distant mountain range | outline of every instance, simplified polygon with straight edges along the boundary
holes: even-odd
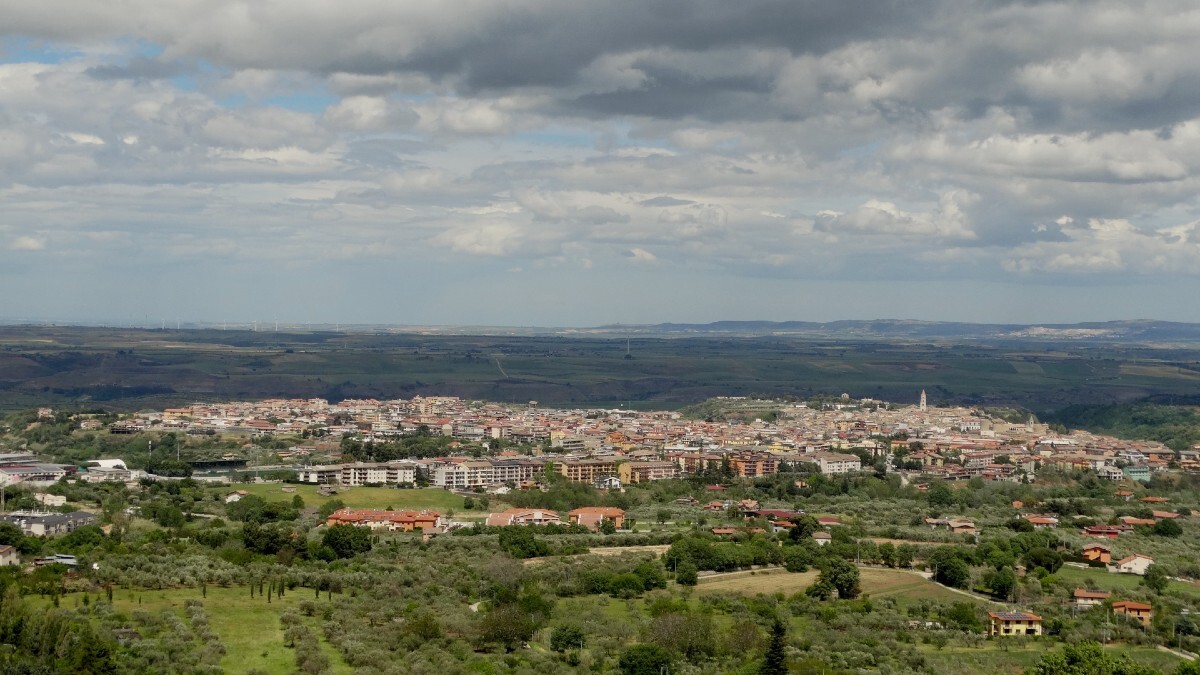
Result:
[[[839,340],[936,340],[1041,341],[1064,341],[1150,344],[1200,342],[1200,324],[1145,320],[1098,322],[1071,324],[985,324],[904,320],[844,320],[824,323],[800,321],[721,321],[704,324],[607,325],[580,331],[595,334],[658,336],[743,336],[750,337],[781,336]]]

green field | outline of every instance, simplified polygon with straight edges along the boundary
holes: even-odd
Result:
[[[926,599],[938,602],[985,602],[984,600],[956,592],[909,571],[874,568],[860,568],[860,581],[863,595],[875,599],[894,597],[902,604],[921,599]],[[748,595],[782,593],[790,595],[803,591],[817,579],[817,572],[791,573],[781,569],[770,569],[753,572],[738,572],[701,578],[696,588],[697,593],[733,592]]]
[[[987,673],[1019,675],[1038,663],[1046,652],[1062,649],[1061,643],[1039,640],[1009,644],[998,639],[983,643],[980,648],[962,647],[947,647],[940,650],[923,644],[921,650],[933,672],[956,673]],[[1115,654],[1127,655],[1138,663],[1156,668],[1165,673],[1170,673],[1182,660],[1172,654],[1149,647],[1121,645],[1106,645],[1107,650]]]
[[[1118,593],[1135,589],[1146,589],[1141,585],[1142,577],[1129,574],[1114,574],[1102,569],[1092,568],[1086,570],[1068,566],[1064,566],[1054,575],[1070,588],[1081,587],[1089,587]],[[1189,596],[1200,600],[1200,585],[1170,580],[1166,595]]]
[[[464,498],[440,488],[396,489],[392,488],[354,487],[341,489],[336,495],[328,497],[317,495],[318,486],[270,483],[266,484],[234,484],[231,489],[244,490],[251,494],[260,496],[269,501],[291,501],[295,495],[301,496],[307,506],[314,507],[333,499],[340,499],[348,508],[368,508],[402,510],[415,510],[430,509],[446,513],[451,509],[457,513],[463,511]],[[492,500],[490,509],[501,510],[507,507]],[[283,491],[284,487],[295,490],[289,493]]]
[[[281,598],[275,597],[270,604],[260,596],[250,597],[248,587],[219,588],[210,586],[207,590],[207,597],[203,599],[200,589],[192,588],[157,591],[115,590],[113,596],[114,609],[121,612],[173,610],[183,617],[185,600],[201,598],[212,629],[218,634],[227,651],[221,662],[221,668],[230,673],[240,673],[258,669],[271,673],[296,673],[294,651],[285,645],[279,617],[283,610],[297,607],[302,599],[312,599],[311,593],[299,588]],[[350,673],[351,669],[332,646],[324,641],[317,619],[309,619],[313,632],[320,637],[323,651],[330,657],[335,673]]]

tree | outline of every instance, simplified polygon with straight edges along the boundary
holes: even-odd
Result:
[[[327,520],[331,514],[345,507],[344,501],[335,498],[326,502],[320,507],[318,512],[321,520]]]
[[[772,623],[771,636],[765,653],[763,662],[758,671],[759,675],[785,675],[788,671],[786,660],[786,626],[777,616]]]
[[[1183,530],[1179,523],[1172,519],[1164,519],[1159,521],[1151,528],[1151,532],[1155,535],[1173,538],[1177,538],[1183,534]]]
[[[1047,573],[1054,574],[1063,566],[1063,556],[1047,547],[1042,546],[1031,549],[1025,556],[1025,561],[1028,568],[1031,569],[1038,567],[1045,569]]]
[[[1060,652],[1046,653],[1037,665],[1027,671],[1031,675],[1157,675],[1158,671],[1151,667],[1138,664],[1125,655],[1117,655],[1106,653],[1099,643],[1088,641],[1084,641],[1073,645],[1068,645]]]
[[[676,569],[676,582],[681,585],[690,586],[695,586],[698,582],[698,571],[696,565],[689,560],[685,560],[678,563]]]
[[[297,510],[301,510],[305,508],[305,503],[301,495],[295,494],[292,500],[292,507]]]
[[[949,486],[944,483],[939,482],[932,486],[930,488],[926,494],[930,505],[937,506],[952,506],[956,501],[954,492]]]
[[[1141,583],[1157,594],[1161,594],[1168,587],[1169,579],[1165,570],[1159,565],[1152,564],[1147,568]]]
[[[623,675],[660,675],[668,670],[673,659],[671,653],[659,646],[650,644],[639,644],[626,649],[621,655],[618,662],[618,666]]]
[[[860,574],[858,569],[853,563],[841,558],[830,558],[818,575],[818,584],[826,583],[836,590],[840,599],[855,599],[860,593]]]
[[[507,651],[513,651],[522,643],[532,638],[536,630],[535,624],[532,617],[518,606],[513,604],[499,606],[488,612],[481,621],[481,636],[485,642],[498,643],[504,646]]]
[[[552,651],[563,652],[572,649],[582,649],[585,644],[585,636],[582,629],[578,626],[573,624],[564,624],[557,627],[551,632],[550,644]]]
[[[1010,598],[1017,585],[1017,581],[1015,573],[1013,569],[1009,567],[1003,567],[1002,569],[989,572],[984,578],[984,582],[991,590],[994,595],[1006,599]]]
[[[970,581],[970,568],[961,558],[955,557],[950,557],[937,565],[935,575],[935,580],[942,584],[956,588],[964,588],[968,586]]]
[[[897,552],[894,544],[890,542],[884,542],[878,546],[879,559],[882,564],[890,568],[897,567]]]
[[[351,558],[358,554],[370,551],[372,547],[371,535],[369,529],[361,528],[351,525],[336,524],[328,528],[324,533],[322,541],[323,546],[330,548],[338,558]]]
[[[549,545],[535,537],[529,526],[510,526],[502,529],[499,536],[500,547],[512,557],[523,559],[548,555],[550,551]]]

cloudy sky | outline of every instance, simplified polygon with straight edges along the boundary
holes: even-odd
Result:
[[[621,322],[878,318],[1021,322],[1149,318],[1200,321],[1200,58],[1200,8],[1193,2],[943,0],[914,2],[786,0],[779,2],[631,1],[188,0],[0,1],[0,318],[150,323],[197,320],[571,326]]]

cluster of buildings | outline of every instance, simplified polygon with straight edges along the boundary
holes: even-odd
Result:
[[[678,412],[580,409],[568,410],[467,401],[454,397],[416,397],[406,400],[346,400],[334,404],[322,399],[282,399],[253,402],[203,403],[156,412],[143,412],[109,426],[112,433],[131,433],[146,429],[177,430],[188,433],[245,432],[257,435],[300,434],[313,438],[354,436],[369,444],[419,430],[483,446],[496,439],[535,445],[534,452],[555,451],[554,469],[570,480],[591,483],[610,478],[625,484],[672,478],[722,466],[740,478],[773,475],[781,468],[805,462],[832,476],[861,471],[863,459],[883,459],[888,467],[945,479],[1029,480],[1040,466],[1092,471],[1104,479],[1145,481],[1174,463],[1183,470],[1200,470],[1200,448],[1177,454],[1158,442],[1121,440],[1078,431],[1062,436],[1031,419],[1020,424],[993,419],[973,409],[958,407],[936,408],[925,404],[897,407],[869,398],[810,407],[803,403],[731,401],[771,409],[773,421],[731,422],[684,419]],[[453,488],[471,488],[530,479],[545,468],[546,460],[498,456],[485,459],[449,458],[426,466],[432,484]],[[408,483],[419,464],[405,465],[335,465],[306,468],[302,481],[345,485]],[[287,458],[302,458],[319,447],[318,441],[286,451]]]
[[[437,534],[468,524],[450,521],[441,513],[429,510],[413,511],[400,511],[373,509],[357,509],[343,508],[331,514],[326,521],[327,525],[349,525],[393,532],[410,532],[419,531],[426,535]],[[609,521],[618,529],[624,527],[625,513],[622,509],[610,507],[582,507],[569,512],[565,521],[556,511],[536,508],[525,509],[517,508],[497,513],[489,514],[483,522],[488,526],[498,527],[532,525],[580,525],[594,531],[598,530],[605,521]]]

